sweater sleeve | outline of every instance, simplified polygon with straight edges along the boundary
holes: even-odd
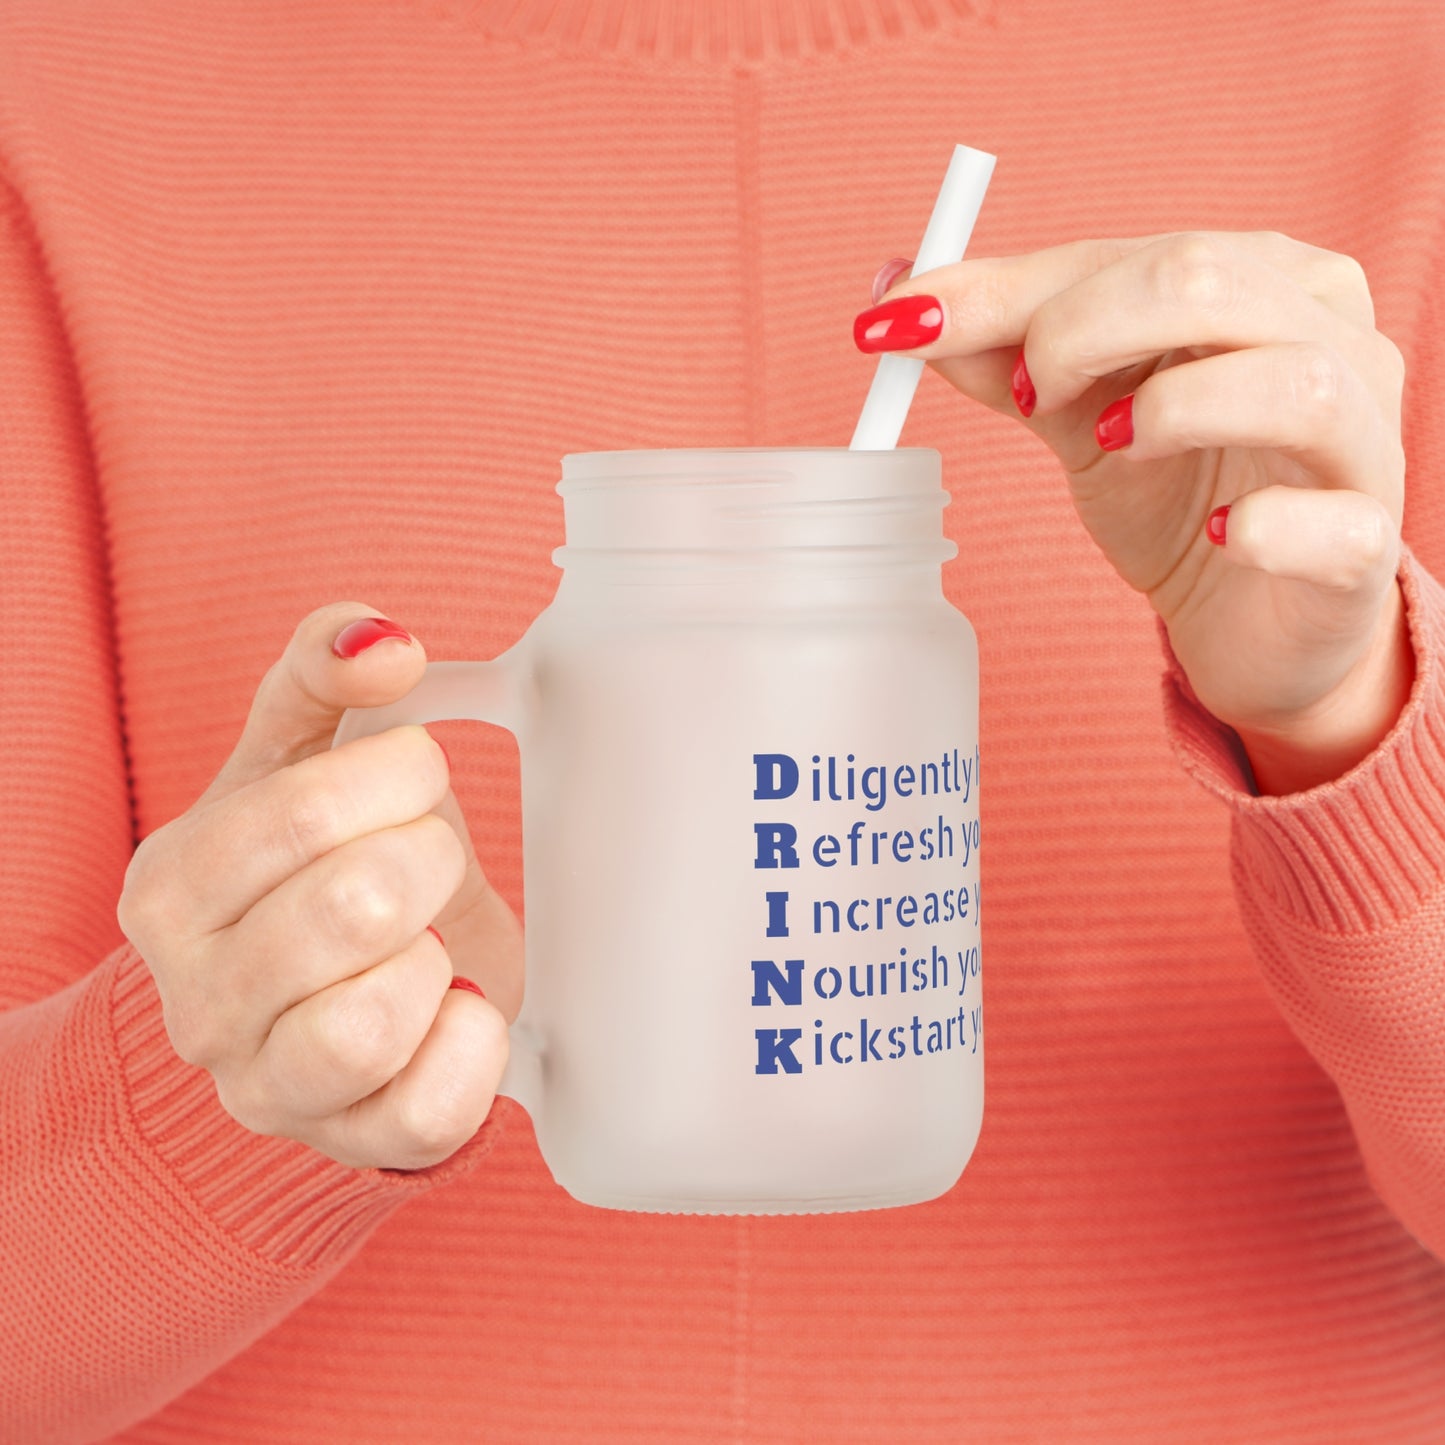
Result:
[[[1165,711],[1170,738],[1185,769],[1232,810],[1231,862],[1234,891],[1267,986],[1289,1025],[1339,1088],[1373,1187],[1400,1221],[1428,1249],[1445,1260],[1445,679],[1442,675],[1445,592],[1407,545],[1398,571],[1417,665],[1413,691],[1395,727],[1371,754],[1339,779],[1292,795],[1258,796],[1238,736],[1201,706],[1159,626],[1166,656]]]
[[[37,236],[15,191],[0,184],[0,723],[0,1264],[0,1443],[93,1441],[149,1416],[264,1333],[323,1285],[400,1203],[469,1169],[489,1149],[505,1107],[447,1162],[412,1173],[346,1168],[302,1144],[250,1134],[221,1109],[207,1073],[183,1063],[170,1047],[150,969],[119,932],[115,908],[134,841],[116,653],[109,609],[104,520],[85,418],[84,389]]]

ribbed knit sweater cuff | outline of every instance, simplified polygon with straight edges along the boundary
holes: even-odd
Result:
[[[1406,546],[1398,571],[1416,663],[1416,677],[1409,700],[1392,730],[1369,755],[1340,778],[1296,794],[1257,796],[1239,736],[1202,707],[1173,652],[1161,621],[1159,630],[1167,664],[1163,685],[1166,725],[1175,751],[1186,770],[1233,811],[1235,868],[1284,913],[1328,932],[1369,931],[1387,927],[1411,913],[1445,875],[1445,833],[1438,824],[1445,811],[1445,702],[1440,655],[1445,626],[1445,592]]]
[[[220,1106],[210,1074],[181,1060],[169,1043],[151,970],[129,945],[112,956],[111,1004],[115,1044],[137,1145],[162,1160],[180,1191],[242,1245],[280,1267],[309,1272],[345,1260],[376,1225],[409,1197],[436,1187],[471,1169],[494,1143],[508,1107],[502,1099],[476,1135],[448,1159],[418,1172],[351,1168],[295,1141],[258,1135],[242,1127]]]

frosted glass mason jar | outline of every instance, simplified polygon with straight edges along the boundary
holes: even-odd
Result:
[[[969,621],[943,597],[940,565],[958,550],[942,534],[941,460],[937,451],[737,448],[622,451],[568,455],[561,466],[567,543],[553,555],[563,574],[554,598],[516,645],[492,662],[436,662],[400,703],[346,713],[332,745],[400,723],[472,718],[511,728],[521,753],[527,988],[502,1089],[530,1112],[541,1153],[558,1183],[580,1202],[625,1210],[768,1214],[854,1210],[923,1202],[951,1188],[971,1155],[982,1121],[977,646]]]

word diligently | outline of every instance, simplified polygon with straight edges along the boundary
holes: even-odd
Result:
[[[858,770],[854,753],[847,754],[841,771],[836,756],[828,756],[825,763],[819,754],[812,755],[811,782],[811,801],[855,801],[862,797],[867,811],[880,811],[888,801],[890,780],[894,796],[904,797],[952,794],[967,804],[976,775],[977,751],[966,757],[956,748],[942,752],[937,761],[925,761],[919,764],[871,765]],[[789,754],[754,754],[757,779],[754,799],[783,799],[795,795],[800,779],[800,766]]]

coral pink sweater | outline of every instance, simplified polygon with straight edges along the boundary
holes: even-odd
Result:
[[[1445,348],[1445,7],[1291,1],[1080,7],[1071,0],[267,1],[246,5],[0,0],[0,1441],[13,1442],[840,1442],[1436,1442],[1445,1437],[1445,641]],[[1339,782],[1286,798],[1251,797],[1233,741],[1168,673],[1153,617],[1082,533],[1054,458],[1022,427],[925,376],[903,440],[942,450],[960,556],[945,584],[981,636],[989,1084],[982,1142],[956,1188],[910,1209],[807,1218],[658,1217],[584,1208],[550,1181],[525,1113],[505,1102],[452,1160],[414,1175],[354,1170],[237,1126],[168,1043],[149,969],[119,934],[114,908],[135,842],[192,804],[232,748],[258,681],[304,613],[356,598],[413,628],[434,658],[491,656],[512,642],[552,594],[563,452],[666,445],[845,444],[872,371],[849,332],[877,264],[915,243],[954,141],[1000,157],[972,254],[1012,254],[1077,238],[1194,228],[1275,229],[1361,260],[1385,331],[1407,355],[1408,552],[1401,571],[1419,674],[1405,715],[1379,750]],[[515,749],[498,731],[446,724],[457,792],[492,877],[521,908]]]

